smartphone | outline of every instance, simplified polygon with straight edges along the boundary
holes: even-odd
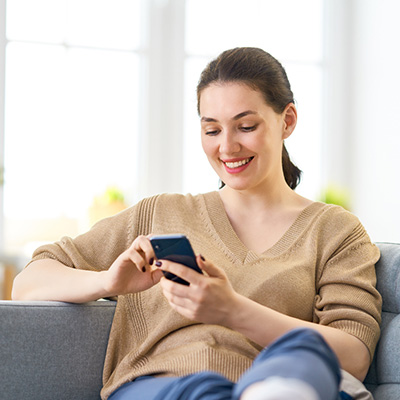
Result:
[[[163,259],[173,261],[184,265],[200,273],[202,273],[196,262],[196,257],[189,241],[185,235],[179,234],[175,234],[173,235],[164,235],[154,236],[150,238],[150,241],[154,250],[157,259]],[[188,282],[169,272],[163,272],[166,278],[184,285],[189,285]]]

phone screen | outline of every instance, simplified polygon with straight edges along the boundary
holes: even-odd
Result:
[[[200,273],[202,273],[197,264],[195,255],[191,245],[186,236],[179,234],[175,235],[165,235],[155,236],[150,239],[152,245],[157,259],[164,259],[176,262],[187,266]],[[164,272],[166,278],[185,285],[189,285],[189,283],[173,274],[172,273]]]

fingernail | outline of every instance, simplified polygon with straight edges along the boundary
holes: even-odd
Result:
[[[142,272],[146,272],[146,268],[144,265],[142,268]]]
[[[151,258],[149,262],[150,265],[153,265],[154,261],[154,258]]]
[[[162,266],[162,262],[160,261],[158,261],[154,264],[158,267],[161,267]]]
[[[203,255],[200,254],[200,257],[202,261],[205,261],[205,257],[204,259]]]

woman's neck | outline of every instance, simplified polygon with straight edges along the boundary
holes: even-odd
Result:
[[[306,200],[293,191],[286,183],[280,185],[276,185],[270,188],[265,188],[262,190],[235,190],[228,186],[226,186],[220,190],[220,196],[225,206],[226,210],[250,210],[255,213],[278,210],[287,207],[292,207],[303,203],[303,200]]]
[[[312,203],[312,201],[304,198],[297,194],[287,186],[283,190],[267,191],[263,192],[247,191],[238,191],[226,186],[219,193],[224,206],[225,211],[230,222],[239,239],[244,243],[247,248],[258,254],[260,254],[274,245],[289,228],[304,209]]]

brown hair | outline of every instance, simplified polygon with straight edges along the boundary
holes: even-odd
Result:
[[[281,114],[289,103],[294,103],[293,93],[286,73],[282,65],[274,57],[260,48],[242,47],[225,51],[207,65],[201,74],[197,89],[197,107],[199,113],[201,92],[212,83],[217,82],[221,83],[238,81],[246,84],[250,87],[261,92],[266,102],[276,113]],[[283,143],[282,156],[282,164],[285,180],[291,189],[295,189],[300,182],[301,174],[301,170],[291,162],[288,152]]]

